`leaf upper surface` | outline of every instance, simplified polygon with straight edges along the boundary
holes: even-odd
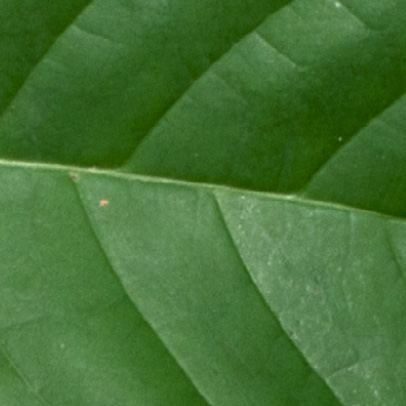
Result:
[[[126,175],[118,173],[40,165],[2,163],[1,170],[3,193],[0,198],[2,210],[9,217],[0,242],[3,258],[1,347],[6,361],[2,365],[3,383],[12,393],[3,395],[7,406],[18,398],[53,404],[108,404],[120,398],[120,404],[267,405],[270,399],[279,405],[382,405],[401,405],[405,396],[402,386],[404,375],[405,260],[406,221],[369,212],[274,195]],[[34,246],[21,256],[23,246]]]
[[[0,155],[4,158],[108,167],[122,166],[124,171],[202,182],[226,184],[249,189],[293,193],[401,216],[405,214],[403,179],[405,148],[396,146],[404,140],[406,56],[406,7],[403,0],[359,2],[354,0],[338,1],[328,0],[264,1],[240,0],[231,7],[224,1],[190,3],[180,0],[165,4],[160,1],[126,1],[96,0],[90,3],[73,1],[64,20],[55,18],[52,7],[45,18],[53,26],[48,31],[28,28],[38,52],[24,64],[13,57],[3,68],[3,76],[19,89],[11,101],[5,92],[1,101],[6,107],[0,120]],[[21,33],[5,28],[5,45],[24,53],[33,49]],[[370,167],[371,154],[382,156]],[[26,70],[31,72],[23,83],[21,77]],[[12,21],[19,25],[18,14],[9,6],[16,15]],[[20,73],[12,80],[16,64]]]
[[[214,1],[158,0],[71,0],[63,2],[6,0],[0,4],[0,116],[0,375],[0,404],[7,406],[270,406],[405,406],[406,212],[406,5],[405,1],[263,0]]]

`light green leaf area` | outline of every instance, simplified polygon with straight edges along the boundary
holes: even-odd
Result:
[[[406,15],[405,0],[195,0],[0,0],[0,375],[0,406],[406,406]]]
[[[2,162],[0,208],[3,217],[0,238],[1,262],[0,399],[3,405],[244,405],[404,405],[406,309],[405,283],[406,233],[405,221],[369,212],[262,193],[153,179],[102,171]]]

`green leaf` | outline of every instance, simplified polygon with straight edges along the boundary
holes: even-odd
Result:
[[[2,254],[1,300],[2,404],[149,405],[268,405],[270,401],[278,405],[401,405],[405,399],[404,380],[406,298],[405,294],[406,222],[381,215],[275,195],[144,178],[99,171],[2,162],[0,211],[4,216],[0,244]]]
[[[70,0],[66,1],[6,0],[0,6],[0,158],[0,404],[6,406],[270,406],[402,406],[406,404],[406,323],[406,53],[406,3],[402,0],[339,1],[331,0],[196,0]]]
[[[106,166],[117,166],[125,161],[142,138],[146,136],[157,120],[187,88],[235,43],[289,0],[237,0],[231,3],[209,0],[194,2],[179,0],[168,2],[157,0],[94,0],[83,10],[76,5],[79,1],[58,0],[56,4],[70,4],[71,14],[79,12],[76,19],[55,39],[49,34],[28,29],[35,47],[42,48],[42,56],[31,61],[24,57],[16,69],[14,60],[4,66],[2,76],[11,81],[16,70],[21,73],[8,93],[2,101],[3,110],[0,128],[2,135],[0,146],[2,156],[23,159]],[[1,18],[14,27],[21,27],[15,35],[11,29],[5,32],[4,54],[12,47],[25,56],[33,47],[26,39],[26,25],[20,16],[18,1],[12,0],[11,7],[15,15],[4,14]],[[49,7],[44,5],[45,11],[36,11],[53,21],[52,10],[58,6]],[[42,39],[46,34],[48,42],[55,42],[45,53]],[[21,76],[30,72],[24,83],[20,84]],[[30,24],[39,24],[35,14]],[[29,0],[32,4],[41,3],[37,0]]]
[[[378,0],[368,1],[298,0],[271,16],[237,44],[206,72],[154,126],[126,164],[126,168],[137,172],[199,181],[225,183],[240,187],[291,193],[301,191],[320,168],[345,144],[358,136],[360,130],[403,95],[406,89],[406,4],[403,0],[386,2]],[[396,141],[401,142],[402,134],[397,134]]]
[[[161,1],[98,0],[90,3],[66,29],[37,63],[13,99],[2,100],[7,105],[0,120],[0,153],[7,158],[111,167],[123,166],[126,171],[289,193],[302,191],[319,171],[344,144],[360,137],[364,127],[394,105],[406,93],[406,3],[402,0],[360,2],[356,0],[299,0],[293,1],[239,0],[231,5],[223,0],[197,1],[177,0],[167,4]],[[331,194],[318,192],[316,196],[326,199],[350,200],[343,192]],[[394,214],[403,213],[405,207],[385,209]],[[17,70],[12,64],[8,69],[6,76]],[[402,142],[402,136],[397,134],[394,143]],[[350,183],[359,183],[357,179],[344,180]],[[384,185],[392,180],[386,178],[381,180]],[[16,37],[20,48],[23,38]]]
[[[0,53],[2,60],[0,67],[0,78],[1,82],[0,97],[0,113],[3,114],[11,103],[13,99],[24,85],[27,77],[62,33],[83,10],[90,0],[72,0],[68,1],[48,0],[43,1],[31,0],[14,0],[12,1],[2,1],[0,8]]]

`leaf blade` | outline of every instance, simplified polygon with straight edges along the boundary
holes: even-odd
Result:
[[[2,221],[0,244],[2,254],[1,273],[2,294],[0,298],[0,344],[9,361],[20,371],[20,380],[3,356],[0,365],[1,400],[8,406],[23,404],[41,404],[40,398],[49,404],[70,405],[110,405],[116,402],[125,405],[144,404],[160,406],[186,403],[198,406],[207,405],[126,295],[112,273],[109,265],[92,233],[70,177],[70,171],[56,171],[49,168],[19,165],[8,166],[3,164],[0,171],[2,190],[0,198],[0,210]]]

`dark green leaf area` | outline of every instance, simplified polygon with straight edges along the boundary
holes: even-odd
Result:
[[[167,2],[146,0],[136,1],[94,0],[78,15],[58,38],[48,35],[48,43],[54,41],[50,49],[42,53],[42,57],[24,63],[29,66],[24,70],[21,61],[14,61],[3,68],[10,79],[10,88],[16,90],[13,95],[4,96],[1,101],[4,107],[0,127],[1,134],[0,153],[2,157],[49,162],[69,163],[81,165],[116,166],[123,164],[131,154],[134,148],[171,106],[216,60],[269,15],[286,4],[289,0],[239,0],[231,2],[214,0],[193,2],[181,0]],[[13,19],[13,27],[25,28],[36,42],[45,34],[31,29],[29,25],[38,24],[35,14],[26,25],[24,20]],[[18,51],[20,55],[32,48],[28,42],[21,40]],[[5,48],[13,47],[12,33],[7,29],[5,37]],[[12,76],[18,69],[26,73],[23,83]],[[42,14],[51,21],[57,21],[52,12],[44,7]],[[11,10],[16,13],[20,6],[12,1]]]
[[[348,205],[385,213],[400,217],[406,217],[406,97],[403,96],[380,116],[363,129],[347,144],[336,152],[334,156],[322,166],[305,187],[302,192],[305,197],[314,198],[319,200],[339,202]]]
[[[0,53],[1,57],[0,72],[0,114],[3,114],[14,98],[23,86],[27,78],[60,35],[85,8],[91,0],[11,0],[1,1],[0,10]]]
[[[357,137],[361,130],[404,94],[406,87],[406,34],[406,7],[403,1],[382,4],[378,1],[365,2],[301,0],[292,3],[274,14],[237,44],[205,73],[156,125],[136,150],[126,166],[127,170],[189,180],[230,184],[238,187],[291,193],[303,190],[311,179],[348,141]],[[404,130],[397,133],[394,142],[403,143]],[[363,162],[358,169],[365,173],[369,170],[368,163]],[[381,138],[387,138],[387,129],[381,129]],[[341,185],[340,193],[345,194],[345,185]],[[367,148],[369,143],[365,138],[362,144]],[[388,154],[387,158],[390,162],[394,158]]]

